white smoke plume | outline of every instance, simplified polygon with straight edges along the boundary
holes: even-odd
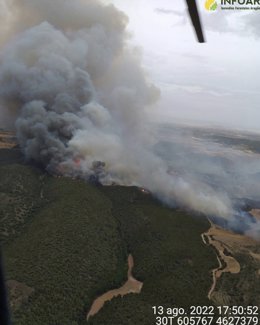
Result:
[[[135,185],[145,187],[170,205],[180,204],[200,213],[228,218],[234,215],[234,210],[227,194],[193,177],[187,178],[169,173],[167,163],[154,152],[152,134],[147,126],[147,107],[156,101],[159,95],[159,90],[149,82],[141,66],[139,52],[129,46],[126,29],[128,18],[112,5],[106,5],[96,0],[1,0],[1,7],[5,11],[2,22],[3,27],[0,36],[1,47],[0,62],[0,86],[1,109],[12,113],[16,119],[15,125],[19,142],[27,158],[42,163],[51,172],[88,178],[94,176],[103,184],[112,184]]]

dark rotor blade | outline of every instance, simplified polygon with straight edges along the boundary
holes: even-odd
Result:
[[[188,9],[192,23],[196,32],[197,38],[200,43],[204,43],[205,41],[203,34],[202,27],[198,11],[196,3],[196,0],[186,0],[186,1],[188,8]]]
[[[4,278],[4,275],[2,261],[1,250],[0,253],[0,324],[3,325],[9,325],[10,323],[9,315],[8,310],[7,294],[6,289]]]

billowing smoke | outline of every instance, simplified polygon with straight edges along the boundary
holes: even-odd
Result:
[[[145,187],[170,205],[180,204],[201,213],[223,217],[227,219],[235,214],[228,192],[219,189],[191,175],[187,177],[171,173],[167,162],[154,151],[154,139],[147,123],[148,119],[147,108],[159,98],[159,90],[149,82],[141,66],[139,51],[128,44],[127,17],[113,6],[94,0],[2,0],[1,7],[5,12],[2,18],[3,26],[0,36],[1,45],[0,66],[0,86],[1,110],[7,112],[16,119],[15,124],[19,141],[26,157],[42,164],[51,172],[88,178],[97,177],[102,184],[116,183],[126,185],[135,185]]]
[[[115,156],[119,161],[134,134],[139,139],[140,124],[144,117],[144,107],[158,97],[158,90],[148,82],[140,66],[138,54],[126,47],[127,35],[125,31],[127,17],[112,6],[106,6],[96,1],[46,0],[20,1],[5,2],[9,12],[9,29],[7,33],[9,40],[5,45],[1,53],[0,90],[2,106],[17,112],[18,118],[16,124],[19,141],[27,157],[43,163],[51,170],[62,169],[70,170],[74,166],[68,166],[69,162],[81,158],[83,173],[90,173],[91,163],[96,160],[104,160],[109,167]]]

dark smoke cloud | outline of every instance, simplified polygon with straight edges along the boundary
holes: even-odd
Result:
[[[92,0],[85,1],[81,0],[2,0],[1,5],[5,10],[1,35],[0,74],[0,107],[15,114],[18,139],[27,159],[32,159],[45,165],[49,171],[66,175],[79,176],[86,179],[98,175],[100,183],[107,184],[113,183],[142,186],[148,189],[170,205],[179,204],[204,214],[218,216],[227,219],[234,215],[234,208],[227,191],[217,188],[190,171],[189,177],[179,174],[170,173],[167,161],[154,152],[155,139],[148,127],[147,107],[156,101],[159,95],[159,90],[149,82],[141,66],[139,52],[128,44],[129,36],[126,31],[128,18],[113,6]]]
[[[10,18],[11,24],[10,29],[7,33],[11,39],[4,48],[1,54],[1,62],[0,81],[2,86],[0,92],[3,106],[16,107],[18,116],[16,123],[18,137],[27,157],[44,163],[50,168],[56,168],[58,164],[78,153],[75,148],[75,139],[79,130],[87,130],[87,141],[93,144],[93,137],[105,147],[109,147],[112,142],[120,142],[122,137],[131,132],[143,113],[143,107],[156,97],[158,91],[152,86],[148,84],[139,63],[139,58],[126,47],[126,35],[125,30],[127,19],[125,15],[117,10],[112,6],[105,6],[97,1],[64,1],[60,0],[52,1],[19,1],[9,2],[9,8],[14,15]],[[74,145],[73,151],[70,145],[70,140]]]

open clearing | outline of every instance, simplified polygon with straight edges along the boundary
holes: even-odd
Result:
[[[4,131],[0,131],[0,149],[9,149],[15,147],[17,144],[16,138],[13,132]]]
[[[132,274],[132,270],[134,266],[134,262],[133,257],[131,254],[128,257],[128,279],[124,285],[117,289],[111,290],[95,299],[87,316],[88,321],[89,317],[93,316],[98,313],[100,309],[104,306],[105,302],[109,301],[118,296],[122,297],[130,293],[140,293],[143,285],[143,283],[135,279]]]
[[[216,249],[219,266],[212,271],[213,278],[213,282],[208,294],[208,298],[211,299],[211,296],[216,286],[217,280],[221,277],[222,273],[227,272],[234,274],[240,273],[240,265],[235,258],[231,256],[231,252],[221,237],[224,233],[226,239],[228,236],[227,231],[224,230],[215,225],[214,223],[209,220],[211,225],[208,231],[202,235],[203,242],[206,243],[204,236],[206,236],[208,241],[209,245],[211,245]]]
[[[256,281],[260,273],[260,245],[259,241],[244,235],[235,233],[229,230],[220,227],[216,225],[209,219],[211,226],[208,231],[201,235],[204,244],[213,246],[216,251],[219,267],[212,269],[212,276],[213,278],[212,285],[208,293],[208,298],[218,303],[228,303],[230,298],[229,292],[223,291],[223,281],[219,285],[220,278],[229,273],[228,279],[236,282],[241,283],[248,289],[253,283],[250,284],[245,278],[246,269],[249,268],[254,270],[250,277],[255,275]],[[258,293],[259,289],[256,284],[256,290]],[[241,272],[244,274],[237,276]],[[225,282],[227,279],[225,276]]]

